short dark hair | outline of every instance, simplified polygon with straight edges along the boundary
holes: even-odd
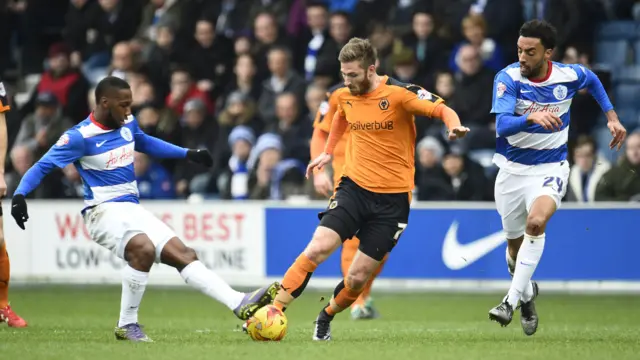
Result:
[[[576,141],[576,143],[573,149],[578,148],[583,146],[590,145],[591,146],[594,153],[597,149],[597,144],[594,138],[588,135],[580,135]]]
[[[99,103],[101,98],[107,96],[114,90],[118,90],[131,89],[129,84],[124,80],[118,77],[114,76],[107,76],[98,83],[95,89],[95,97],[96,103]]]
[[[332,11],[329,17],[333,17],[337,16],[345,18],[350,25],[351,23],[351,15],[347,12],[342,10]]]
[[[306,9],[313,7],[320,7],[324,9],[324,10],[328,12],[329,8],[329,7],[324,1],[312,0],[311,1],[307,1]]]
[[[557,32],[554,26],[547,22],[546,21],[534,19],[527,22],[523,24],[519,31],[519,35],[523,37],[538,38],[541,42],[545,49],[554,49],[556,45],[557,41]]]

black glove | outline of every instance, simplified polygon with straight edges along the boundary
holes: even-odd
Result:
[[[25,229],[25,225],[24,224],[29,218],[27,210],[27,204],[23,195],[14,195],[12,199],[11,214],[20,228]]]
[[[186,158],[191,161],[195,163],[201,164],[210,168],[213,164],[213,159],[209,151],[205,149],[189,149],[187,152]]]

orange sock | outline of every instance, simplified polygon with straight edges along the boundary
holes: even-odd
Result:
[[[6,244],[3,242],[0,246],[0,309],[6,307],[8,304],[8,287],[10,276],[10,266],[8,254],[6,248]]]
[[[291,266],[286,273],[281,283],[281,288],[276,297],[274,304],[275,306],[284,311],[289,304],[296,298],[300,296],[304,290],[317,266],[317,264],[312,261],[303,253],[302,253]]]
[[[362,289],[360,290],[351,289],[344,280],[339,283],[334,292],[334,295],[329,305],[325,309],[328,315],[333,316],[338,312],[348,308],[354,303],[362,291]]]

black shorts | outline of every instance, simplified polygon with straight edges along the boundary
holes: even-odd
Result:
[[[348,177],[342,177],[340,182],[325,211],[319,213],[320,225],[336,231],[340,235],[342,242],[356,235],[360,241],[359,250],[365,254],[379,261],[383,259],[385,255],[393,249],[407,225],[410,208],[410,193],[374,193],[361,187]]]

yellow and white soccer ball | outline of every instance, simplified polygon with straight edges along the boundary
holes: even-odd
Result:
[[[283,339],[287,333],[288,323],[287,317],[285,315],[280,309],[272,305],[267,305],[256,312],[246,323],[246,329],[251,338],[256,341],[279,341]]]

